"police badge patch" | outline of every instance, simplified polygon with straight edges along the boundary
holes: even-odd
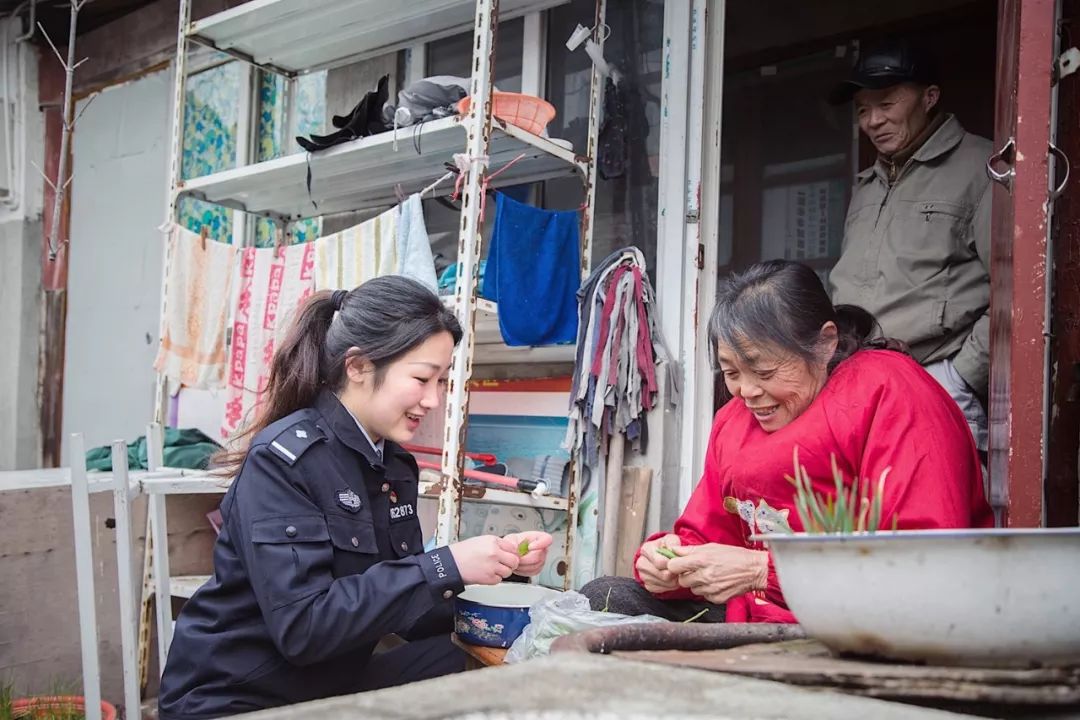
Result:
[[[361,499],[355,492],[350,489],[337,491],[336,498],[337,504],[349,511],[355,513],[361,508]]]

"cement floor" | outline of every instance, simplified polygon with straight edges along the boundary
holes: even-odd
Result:
[[[247,715],[253,720],[289,720],[313,718],[324,720],[426,720],[430,719],[487,720],[692,720],[703,717],[718,720],[950,720],[973,717],[836,693],[812,691],[776,683],[692,669],[670,668],[608,656],[561,654],[520,664],[488,668],[379,691],[313,702]]]

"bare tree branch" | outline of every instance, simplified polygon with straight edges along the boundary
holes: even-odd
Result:
[[[59,51],[51,39],[41,22],[37,22],[38,27],[61,64],[66,70],[68,66],[65,62],[64,58]]]
[[[48,185],[49,185],[55,193],[57,189],[55,184],[41,168],[37,164],[32,161],[29,161],[31,165],[35,168]]]
[[[89,57],[86,57],[81,60],[73,66],[72,70],[75,70],[89,59]]]
[[[100,93],[95,92],[89,96],[72,123],[73,127],[77,125],[82,116]]]
[[[52,221],[49,230],[49,259],[55,261],[61,245],[58,241],[60,228],[61,212],[67,188],[71,181],[68,175],[68,160],[73,124],[72,118],[73,100],[73,81],[74,71],[77,66],[74,59],[77,33],[77,21],[79,9],[89,0],[71,0],[71,8],[66,61],[60,58],[65,71],[65,86],[63,99],[62,120],[63,126],[57,179],[53,185],[55,192],[52,213]],[[42,32],[58,57],[61,56],[39,22]]]

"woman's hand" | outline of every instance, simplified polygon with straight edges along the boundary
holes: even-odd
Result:
[[[514,550],[519,556],[519,563],[515,571],[516,574],[524,576],[536,576],[542,571],[547,559],[547,552],[554,539],[550,534],[540,531],[525,531],[504,536],[503,540],[513,545]],[[523,543],[528,543],[528,549],[525,555],[519,554]]]
[[[492,535],[485,535],[467,539],[454,544],[449,547],[464,584],[474,584],[493,585],[508,577],[518,569],[521,559],[517,553],[517,547],[508,540]]]
[[[641,546],[640,553],[635,566],[646,590],[655,594],[666,592],[677,589],[679,585],[677,574],[669,571],[669,559],[657,552],[657,548],[664,547],[672,549],[681,546],[681,538],[673,534],[668,534],[663,537],[646,542]]]
[[[678,576],[678,585],[689,589],[695,594],[714,604],[723,603],[732,598],[754,590],[763,590],[767,586],[768,568],[768,553],[724,544],[710,543],[702,545],[673,547],[673,551],[679,556],[668,562],[667,569]]]

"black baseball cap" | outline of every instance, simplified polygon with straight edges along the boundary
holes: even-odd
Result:
[[[909,41],[893,39],[863,49],[848,79],[838,84],[829,94],[828,101],[835,106],[851,101],[855,93],[861,89],[881,89],[907,82],[929,85],[936,84],[937,80],[936,70],[927,54],[917,49]]]

